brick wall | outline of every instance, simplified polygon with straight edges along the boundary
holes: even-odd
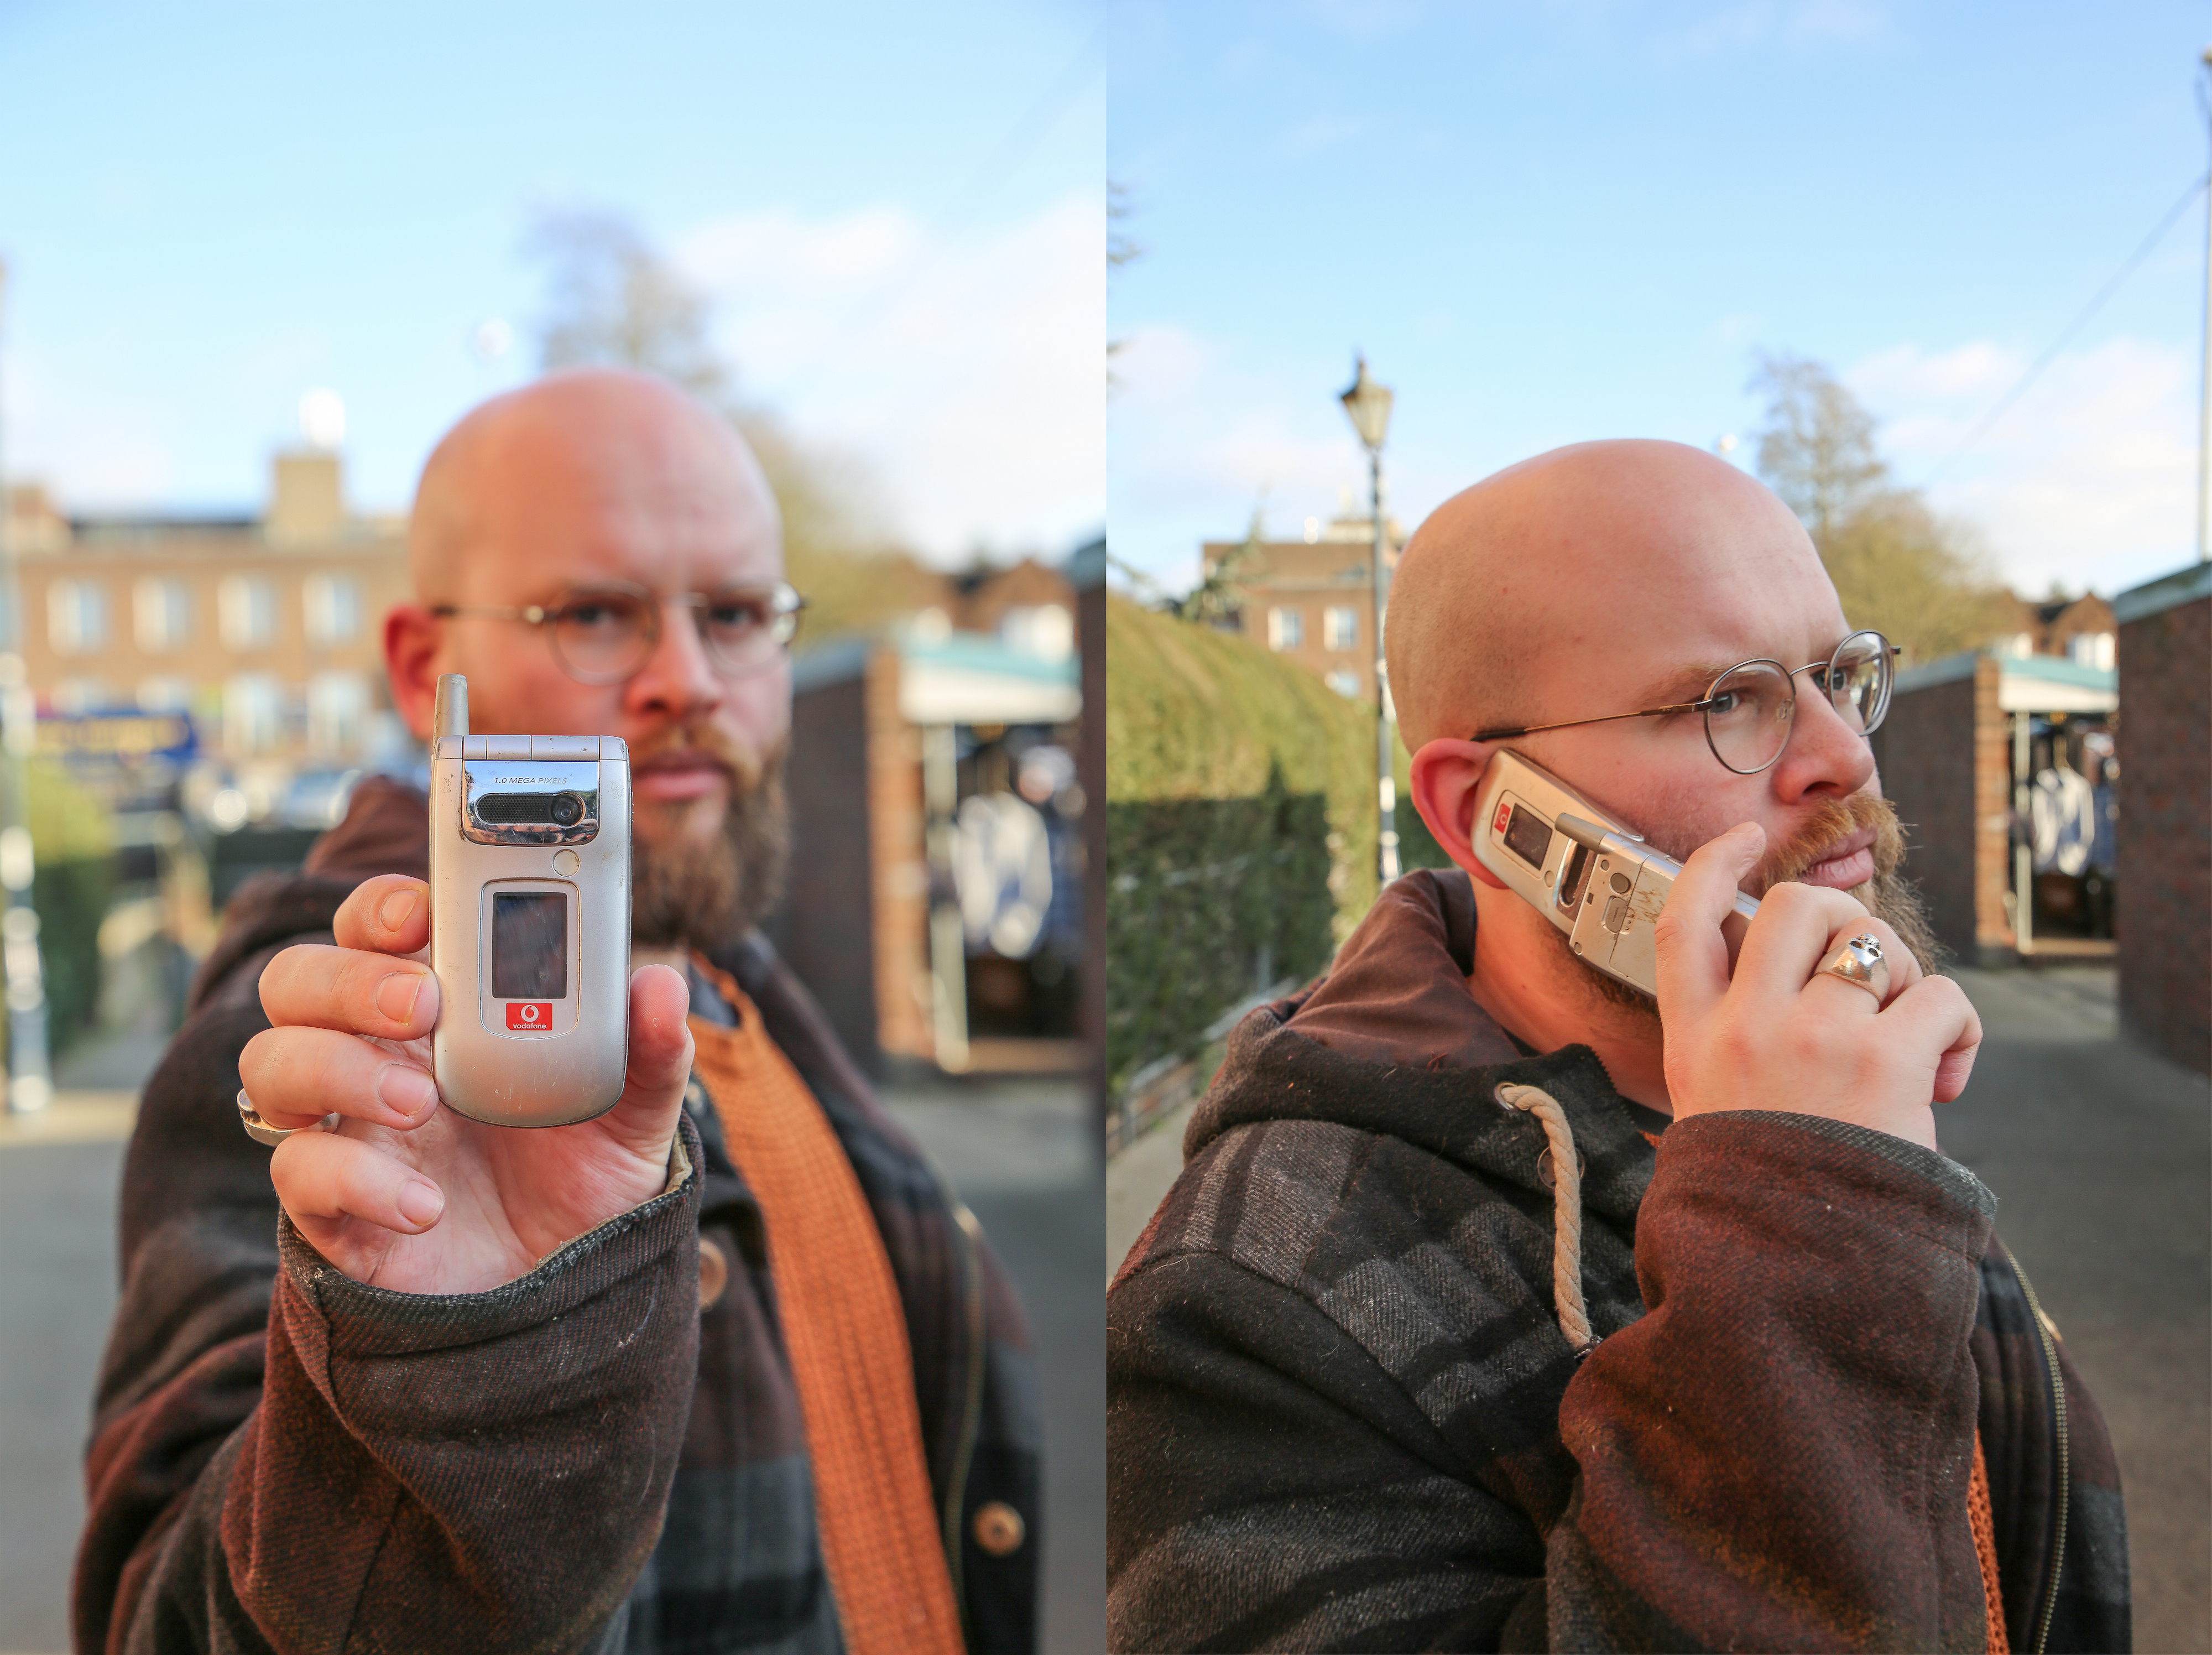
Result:
[[[1906,872],[1926,897],[1937,935],[1955,957],[1969,964],[2008,956],[2014,941],[2002,909],[2006,878],[2004,822],[2008,784],[2004,716],[1998,708],[1999,663],[1984,656],[1954,665],[1949,676],[1898,692],[1882,727],[1873,739],[1884,793],[1896,806],[1907,837]]]
[[[865,727],[865,683],[860,677],[849,677],[804,690],[793,697],[791,758],[787,768],[793,840],[788,895],[769,929],[780,951],[820,1003],[840,1037],[862,1064],[874,1070],[879,1064],[875,989],[870,942],[873,919],[868,857],[871,819]]]
[[[899,711],[901,658],[891,648],[879,647],[870,652],[866,675],[867,791],[873,910],[872,941],[878,1041],[885,1053],[934,1060],[935,1046],[928,951],[929,889],[920,730],[908,724]]]
[[[2201,570],[2183,572],[2122,596],[2114,605],[2121,617],[2118,656],[2120,691],[2117,908],[2120,1015],[2128,1031],[2172,1059],[2200,1071],[2212,1072],[2212,593]]]

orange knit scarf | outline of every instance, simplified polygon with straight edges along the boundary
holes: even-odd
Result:
[[[731,1030],[691,1016],[697,1071],[704,1080],[732,1157],[762,1208],[777,1309],[799,1401],[823,1550],[847,1647],[854,1655],[959,1655],[963,1642],[925,1460],[907,1329],[888,1256],[853,1168],[817,1099],[764,1031],[757,1010],[728,975],[700,960],[697,966],[738,1010],[742,1026]]]

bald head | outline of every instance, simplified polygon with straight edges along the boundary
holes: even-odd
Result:
[[[611,576],[653,585],[665,571],[651,564],[718,545],[743,550],[745,561],[772,576],[781,569],[781,528],[773,496],[752,454],[727,418],[659,378],[622,370],[586,369],[555,374],[481,405],[459,421],[434,450],[421,478],[410,529],[410,568],[419,603],[516,603],[526,599],[520,587]]]
[[[1407,748],[1491,727],[1528,725],[1632,709],[1602,702],[1627,685],[1600,685],[1627,654],[1670,654],[1685,665],[1742,648],[1741,638],[1772,639],[1715,665],[1795,646],[1796,633],[1828,624],[1808,612],[1836,609],[1832,587],[1802,525],[1778,497],[1735,467],[1699,449],[1673,442],[1631,440],[1583,443],[1552,451],[1500,472],[1445,502],[1415,533],[1393,578],[1385,639],[1393,697]]]

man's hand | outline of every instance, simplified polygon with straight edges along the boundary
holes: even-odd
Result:
[[[301,1233],[337,1269],[354,1279],[413,1293],[482,1292],[524,1275],[557,1247],[663,1191],[692,1051],[685,981],[666,965],[643,966],[630,979],[629,1064],[624,1093],[609,1111],[582,1123],[534,1129],[483,1125],[441,1107],[430,1070],[429,1036],[439,1017],[440,985],[428,965],[405,958],[428,940],[428,888],[420,880],[386,875],[363,882],[335,916],[336,946],[295,946],[277,956],[261,976],[260,995],[273,1027],[254,1037],[240,1056],[240,1075],[254,1108],[273,1127],[305,1127],[334,1110],[343,1117],[334,1132],[302,1132],[276,1147],[270,1173],[282,1205]]]
[[[1965,1087],[1982,1034],[1978,1015],[1956,983],[1926,976],[1893,931],[1843,891],[1789,882],[1772,887],[1745,932],[1732,975],[1723,922],[1730,913],[1740,879],[1757,864],[1765,837],[1756,824],[1745,824],[1702,847],[1687,860],[1656,928],[1658,1002],[1664,1031],[1664,1072],[1676,1117],[1735,1108],[1798,1112],[1856,1123],[1935,1148],[1932,1103],[1954,1099]],[[1845,939],[1867,932],[1879,939],[1892,974],[1889,999],[1879,1007],[1870,994],[1816,968]]]

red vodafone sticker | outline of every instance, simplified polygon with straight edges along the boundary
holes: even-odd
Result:
[[[1501,802],[1498,806],[1494,821],[1493,831],[1501,837],[1506,831],[1510,818],[1511,807],[1510,803]]]
[[[507,1003],[507,1027],[512,1031],[546,1031],[550,1028],[552,1007],[550,1002],[526,1001],[511,1001]]]

